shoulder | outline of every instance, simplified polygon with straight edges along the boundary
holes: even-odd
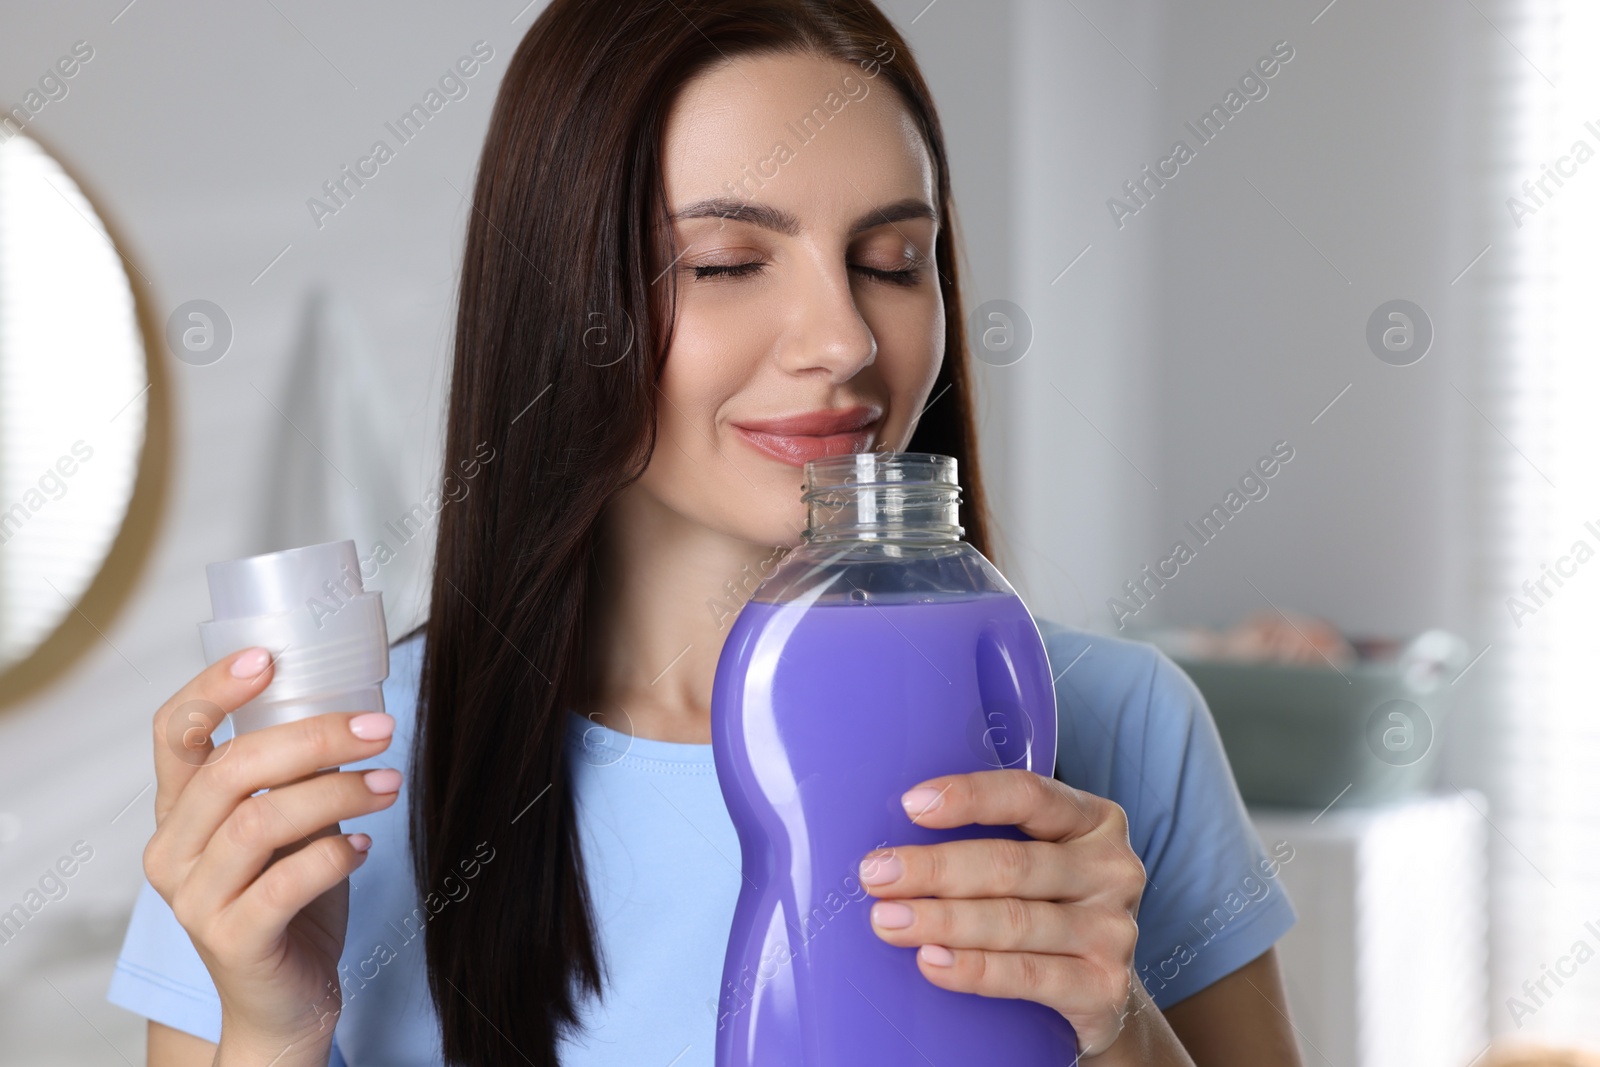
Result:
[[[385,710],[396,719],[396,732],[408,739],[414,734],[422,657],[425,646],[425,631],[420,627],[391,644],[389,652],[389,673],[382,685]]]
[[[364,872],[386,865],[395,844],[403,844],[409,853],[408,803],[412,754],[416,735],[418,693],[424,638],[421,631],[414,631],[392,644],[389,651],[389,672],[382,685],[384,710],[396,720],[393,740],[385,750],[366,760],[344,765],[343,770],[396,769],[402,772],[402,784],[396,803],[387,808],[344,822],[346,830],[360,830],[369,834],[375,843],[381,841],[391,846],[381,855],[376,847],[362,868]],[[384,863],[374,863],[382,857]]]
[[[1196,685],[1162,650],[1146,642],[1075,630],[1037,618],[1055,680],[1059,729],[1056,778],[1117,802],[1128,815],[1130,845],[1146,867],[1147,883],[1139,912],[1138,968],[1157,1005],[1164,1008],[1236,969],[1270,947],[1295,921],[1294,908],[1274,878],[1279,865],[1266,855],[1240,796],[1210,711]]]
[[[403,678],[410,689],[414,690],[416,682],[420,674],[422,656],[425,646],[425,628],[420,626],[393,642],[390,647],[390,673],[386,684]]]
[[[1210,712],[1194,683],[1162,650],[1147,642],[1071,629],[1049,620],[1037,620],[1050,662],[1057,702],[1058,748],[1056,778],[1118,802],[1128,814],[1135,847],[1156,842],[1179,821],[1178,802],[1212,808],[1231,818],[1244,812]],[[1193,818],[1204,813],[1192,809],[1182,814]]]
[[[1035,617],[1059,683],[1069,678],[1073,691],[1103,695],[1115,692],[1167,701],[1198,699],[1198,692],[1186,674],[1158,647],[1148,642],[1071,628],[1048,619]]]
[[[1215,732],[1206,704],[1191,680],[1164,652],[1147,642],[1073,629],[1047,619],[1036,618],[1051,667],[1060,721],[1058,775],[1080,787],[1107,796],[1119,781],[1119,768],[1138,777],[1155,769],[1147,762],[1182,752],[1194,730]],[[1081,782],[1063,777],[1075,773]]]

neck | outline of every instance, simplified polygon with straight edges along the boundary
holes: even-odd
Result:
[[[638,737],[685,743],[709,743],[712,686],[718,657],[735,617],[762,576],[770,573],[779,549],[729,537],[675,512],[636,484],[613,496],[601,519],[597,549],[599,578],[589,614],[588,647],[592,668],[591,706],[578,709],[592,721]]]

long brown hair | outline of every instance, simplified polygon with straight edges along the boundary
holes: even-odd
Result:
[[[448,1063],[555,1064],[561,1032],[576,1024],[579,995],[601,992],[601,966],[564,757],[565,709],[585,706],[585,613],[593,587],[597,522],[608,499],[639,476],[655,442],[657,381],[672,335],[672,300],[652,285],[667,214],[661,165],[664,122],[677,91],[697,73],[724,59],[763,53],[809,53],[860,65],[891,85],[920,126],[934,165],[940,229],[935,255],[947,320],[944,357],[932,397],[907,449],[956,456],[964,489],[961,519],[968,542],[990,554],[986,505],[978,463],[946,150],[931,95],[902,37],[867,0],[552,0],[522,40],[499,87],[476,177],[461,272],[444,467],[448,474],[494,450],[472,493],[441,513],[421,679],[410,794],[415,878],[424,900],[486,843],[494,859],[469,896],[440,909],[424,928],[429,981]]]

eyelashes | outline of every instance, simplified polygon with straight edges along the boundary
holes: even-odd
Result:
[[[760,269],[763,264],[752,262],[746,264],[698,266],[692,268],[696,280],[712,277],[742,277],[754,273]]]
[[[696,280],[715,278],[733,278],[749,276],[757,273],[766,265],[760,262],[750,262],[742,264],[697,266],[692,267]],[[920,282],[923,268],[917,267],[900,270],[887,270],[852,265],[851,269],[889,284],[903,286],[914,286]]]

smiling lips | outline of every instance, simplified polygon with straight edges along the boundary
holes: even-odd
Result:
[[[882,415],[882,408],[860,405],[838,410],[824,409],[781,418],[732,424],[741,437],[759,451],[782,462],[797,467],[816,457],[866,452],[870,447],[876,424]]]

